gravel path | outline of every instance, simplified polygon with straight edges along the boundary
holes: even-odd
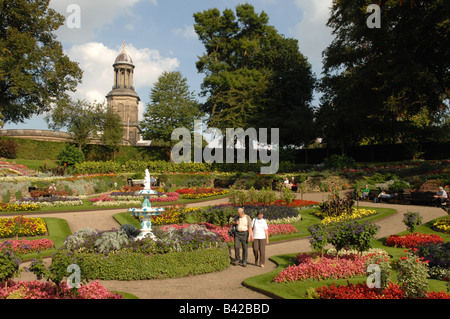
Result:
[[[224,271],[196,276],[173,279],[130,281],[100,281],[107,289],[132,293],[142,299],[268,299],[269,297],[244,287],[242,283],[244,279],[274,270],[277,266],[272,262],[268,261],[263,269],[253,265],[253,254],[249,246],[249,264],[246,268],[239,266],[231,266]],[[365,201],[362,205],[368,207],[383,207],[397,209],[397,213],[374,223],[382,227],[376,237],[380,238],[406,230],[406,226],[402,223],[403,215],[408,211],[419,212],[423,217],[424,223],[447,214],[443,209],[430,207],[383,204],[376,204]],[[66,219],[73,233],[80,229],[87,227],[100,230],[104,230],[120,227],[112,215],[126,211],[122,209],[108,210],[46,214],[48,216]],[[289,253],[307,252],[311,250],[307,237],[281,243],[271,243],[266,248],[266,255],[267,261],[271,256]],[[303,199],[307,200],[324,201],[328,196],[322,193],[303,194]],[[192,207],[207,206],[212,204],[227,203],[227,199],[187,205]],[[23,272],[19,280],[35,280],[34,274]],[[29,263],[25,263],[21,266],[26,267]],[[40,217],[39,213],[33,216]],[[296,198],[300,198],[299,193]]]

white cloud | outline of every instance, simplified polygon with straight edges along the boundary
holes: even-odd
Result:
[[[77,91],[74,95],[75,98],[84,99],[90,102],[95,100],[99,102],[105,101],[107,93],[111,91],[114,79],[113,67],[112,66],[116,58],[122,49],[121,47],[113,48],[109,48],[102,43],[94,42],[90,42],[82,44],[74,45],[69,49],[67,53],[71,60],[79,62],[80,68],[84,71],[82,84],[78,86]],[[131,44],[127,44],[126,49],[133,60],[135,66],[134,79],[135,90],[144,89],[153,85],[164,71],[172,71],[179,67],[179,63],[178,59],[171,57],[162,57],[159,51],[146,48],[142,49],[138,49]],[[140,104],[140,114],[144,109],[144,103]],[[148,89],[147,96],[150,89]]]
[[[333,38],[331,33],[331,29],[326,26],[328,20],[330,15],[330,9],[332,4],[332,0],[322,0],[318,1],[310,0],[294,0],[296,5],[303,13],[303,17],[300,23],[291,29],[292,36],[299,40],[300,51],[307,56],[313,67],[313,71],[318,75],[320,74],[322,66],[322,53],[331,42]]]
[[[131,8],[139,2],[149,2],[157,6],[157,0],[51,0],[50,7],[67,18],[68,18],[75,12],[73,11],[66,12],[69,6],[74,4],[78,6],[80,10],[80,28],[70,28],[67,23],[58,29],[56,33],[59,41],[69,43],[80,43],[90,41],[95,37],[97,31],[114,22],[119,17],[125,15],[132,16]],[[126,25],[129,29],[130,24]]]
[[[193,25],[187,25],[182,28],[177,28],[173,30],[173,33],[178,36],[180,36],[189,40],[192,39],[198,39],[198,37],[197,33],[196,33]]]

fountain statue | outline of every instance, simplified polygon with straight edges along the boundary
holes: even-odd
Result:
[[[143,195],[144,199],[142,206],[142,208],[131,208],[127,210],[134,216],[142,219],[141,223],[141,227],[140,233],[136,238],[136,240],[140,240],[144,238],[149,237],[155,239],[154,235],[151,228],[152,224],[151,222],[153,216],[157,216],[164,212],[164,208],[154,208],[151,206],[150,197],[157,196],[157,192],[151,189],[151,179],[150,174],[148,169],[145,169],[144,189],[138,192],[138,194]]]

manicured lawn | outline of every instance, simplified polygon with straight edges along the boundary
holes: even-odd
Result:
[[[308,280],[286,283],[276,283],[272,281],[275,276],[289,265],[292,265],[297,253],[281,255],[271,257],[270,260],[277,264],[277,268],[273,271],[262,275],[244,279],[244,285],[252,289],[254,289],[275,298],[292,299],[305,299],[307,290],[311,287],[315,288],[333,283],[337,285],[347,284],[347,281],[354,284],[367,281],[367,277],[363,276],[354,277],[349,279],[314,281],[316,280]],[[373,247],[382,249],[388,252],[391,257],[392,262],[397,261],[406,254],[404,248],[390,247],[383,245],[386,239],[385,237],[375,241]],[[434,220],[422,225],[417,228],[416,232],[432,234],[440,235],[447,243],[450,239],[450,234],[433,231],[430,227],[437,220]],[[446,282],[439,280],[429,279],[428,291],[447,291]],[[393,268],[390,278],[392,282],[397,282],[397,272]],[[402,232],[401,234],[405,234],[408,232]]]

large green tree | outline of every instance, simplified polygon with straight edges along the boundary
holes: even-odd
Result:
[[[324,52],[323,78],[320,85],[323,95],[317,117],[325,142],[330,145],[344,147],[369,141],[371,143],[407,141],[423,141],[436,136],[435,132],[444,124],[443,119],[448,111],[450,56],[450,19],[450,2],[442,0],[431,1],[425,0],[407,1],[374,1],[381,6],[381,28],[368,28],[367,21],[369,14],[366,7],[375,2],[371,0],[335,0],[332,5],[330,18],[327,25],[332,28],[335,38]]]
[[[295,39],[287,38],[279,34],[273,26],[269,25],[268,15],[264,12],[257,14],[250,3],[236,6],[236,15],[232,9],[225,9],[222,13],[216,8],[194,14],[195,23],[194,28],[207,51],[201,56],[196,64],[198,71],[205,74],[201,92],[207,101],[201,105],[201,109],[209,116],[208,125],[223,130],[227,128],[280,128],[280,145],[303,145],[312,139],[313,112],[310,105],[315,81],[308,61],[299,51],[298,43]]]
[[[200,120],[202,116],[198,103],[193,92],[191,92],[186,78],[179,72],[164,72],[158,79],[151,91],[150,96],[150,101],[147,105],[147,109],[140,124],[142,131],[142,135],[145,140],[151,140],[164,146],[166,154],[172,162],[172,149],[176,142],[171,139],[173,131],[178,128],[186,128],[194,132],[194,120]]]
[[[36,115],[48,111],[52,104],[68,98],[67,93],[75,90],[82,77],[82,72],[77,63],[70,60],[64,53],[61,44],[56,40],[55,31],[64,24],[64,16],[49,8],[49,0],[0,0],[0,113],[4,115],[4,123],[12,122],[17,123]]]
[[[69,100],[62,101],[47,114],[45,118],[50,128],[54,130],[59,130],[66,128],[67,132],[71,134],[72,140],[75,144],[77,144],[80,150],[93,138],[98,138],[104,127],[108,112],[104,103],[100,103],[94,102],[90,103],[84,100]]]

